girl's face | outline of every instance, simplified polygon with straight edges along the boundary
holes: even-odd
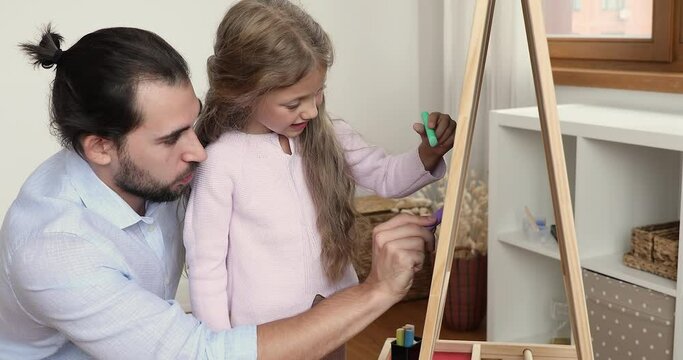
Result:
[[[309,120],[315,119],[318,114],[318,106],[322,103],[326,69],[315,69],[309,73],[298,82],[291,86],[274,90],[262,96],[258,102],[255,110],[248,122],[244,132],[255,134],[273,132],[291,138],[298,136],[303,132]]]

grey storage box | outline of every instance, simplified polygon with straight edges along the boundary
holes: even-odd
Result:
[[[672,359],[675,299],[670,296],[593,272],[584,269],[584,282],[590,326],[596,360],[620,360],[627,359],[650,360],[663,360]]]

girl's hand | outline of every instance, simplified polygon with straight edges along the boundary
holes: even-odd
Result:
[[[448,114],[444,114],[437,112],[433,112],[429,115],[428,122],[428,127],[434,129],[438,142],[435,147],[431,147],[423,124],[419,123],[414,123],[413,128],[421,137],[421,143],[418,149],[419,156],[426,170],[431,171],[436,167],[441,159],[453,146],[457,124]]]

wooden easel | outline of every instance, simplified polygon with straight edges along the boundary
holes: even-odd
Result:
[[[543,140],[559,244],[560,258],[571,319],[574,345],[553,345],[509,344],[463,341],[437,341],[441,324],[453,255],[455,235],[458,229],[458,223],[472,140],[495,4],[495,0],[477,0],[476,5],[458,117],[458,127],[449,170],[449,178],[440,233],[440,241],[437,248],[432,281],[421,347],[420,360],[431,359],[434,351],[461,352],[472,354],[472,359],[593,359],[593,354],[577,245],[572,208],[556,102],[544,22],[540,0],[521,0],[536,92]]]

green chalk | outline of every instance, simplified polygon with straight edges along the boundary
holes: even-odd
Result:
[[[428,125],[428,121],[429,113],[425,111],[426,112],[422,112],[422,120],[428,139],[429,143],[431,147],[435,147],[438,143],[438,140],[434,131],[434,129],[429,128]]]

